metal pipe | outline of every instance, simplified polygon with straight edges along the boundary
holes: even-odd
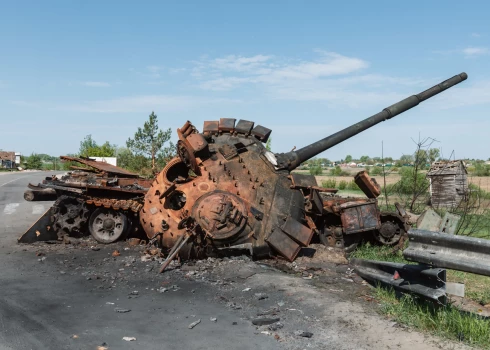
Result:
[[[277,169],[287,169],[290,171],[296,168],[303,162],[355,135],[381,122],[392,118],[416,106],[420,103],[461,82],[467,79],[467,74],[463,72],[416,95],[411,96],[400,101],[384,109],[380,112],[327,137],[304,147],[296,151],[286,153],[276,154],[277,164]]]

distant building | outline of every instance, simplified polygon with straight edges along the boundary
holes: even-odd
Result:
[[[466,165],[462,160],[457,160],[455,161],[437,161],[432,164],[427,174],[430,181],[430,189],[431,203],[434,208],[456,208],[462,201],[467,199],[468,191],[468,185]]]
[[[15,168],[20,165],[20,158],[21,154],[18,152],[0,151],[0,167],[3,168]]]
[[[115,157],[89,157],[89,158],[100,162],[104,162],[112,165],[117,166],[117,158]]]

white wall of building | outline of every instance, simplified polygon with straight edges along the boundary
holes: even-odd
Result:
[[[90,159],[94,159],[94,160],[107,163],[112,165],[117,166],[117,158],[115,157],[89,157]]]

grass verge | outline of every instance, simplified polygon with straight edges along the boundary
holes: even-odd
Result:
[[[382,313],[392,318],[398,322],[423,331],[445,338],[463,342],[473,346],[485,349],[490,349],[490,322],[476,315],[462,312],[450,305],[438,308],[429,303],[417,300],[408,294],[398,299],[394,291],[378,287],[374,291],[375,296],[379,303]]]
[[[393,290],[377,287],[374,291],[375,297],[380,303],[382,313],[391,317],[400,323],[447,338],[460,341],[485,349],[490,349],[490,320],[486,320],[474,314],[465,313],[450,305],[445,307],[435,308],[432,304],[418,300],[408,294],[398,299]],[[474,301],[483,306],[490,303],[490,277],[452,270],[447,270],[447,281],[465,283],[466,298]],[[363,259],[413,264],[403,258],[402,251],[393,252],[393,248],[384,246],[374,246],[367,243],[360,246],[349,257]]]

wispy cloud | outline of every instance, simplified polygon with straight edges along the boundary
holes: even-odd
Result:
[[[360,58],[344,56],[338,53],[316,50],[317,56],[310,60],[295,60],[262,54],[248,57],[244,56],[232,55],[212,59],[205,57],[195,62],[191,75],[195,78],[199,88],[216,93],[251,87],[261,96],[265,96],[270,99],[294,100],[299,101],[325,101],[332,107],[347,106],[354,108],[369,105],[392,102],[407,96],[397,93],[393,86],[403,86],[397,90],[402,92],[404,87],[427,85],[427,79],[418,77],[396,77],[370,73],[366,74],[359,74],[369,68],[370,63]]]
[[[432,51],[433,53],[443,55],[463,55],[467,58],[473,58],[479,56],[486,55],[490,54],[490,49],[486,47],[467,47],[462,49],[444,50],[436,50]]]
[[[110,87],[111,85],[111,84],[107,82],[97,81],[85,81],[87,82],[83,82],[82,85],[90,87]]]
[[[88,101],[81,103],[53,106],[53,109],[57,110],[77,112],[100,113],[117,113],[144,112],[149,110],[172,111],[188,110],[196,107],[211,104],[234,103],[240,103],[241,101],[237,99],[213,98],[208,98],[196,96],[153,95],[144,95],[140,96],[131,96],[114,99],[93,101]]]
[[[305,81],[321,79],[332,76],[348,74],[368,67],[368,63],[362,59],[343,56],[339,54],[331,52],[321,52],[320,57],[314,60],[307,61],[291,62],[285,61],[270,55],[257,55],[248,57],[232,55],[227,56],[210,60],[202,60],[197,62],[193,72],[194,77],[201,79],[200,88],[207,90],[230,90],[236,88],[241,85],[250,83],[271,85],[293,80],[300,80]]]
[[[472,34],[471,32],[471,37],[477,38],[481,37],[481,34],[474,32]]]
[[[150,77],[155,78],[160,78],[161,76],[160,72],[164,69],[162,66],[152,65],[150,65],[146,67],[146,68],[149,73]]]
[[[488,48],[484,47],[468,47],[462,50],[462,51],[466,57],[473,57],[490,54],[490,50]]]

